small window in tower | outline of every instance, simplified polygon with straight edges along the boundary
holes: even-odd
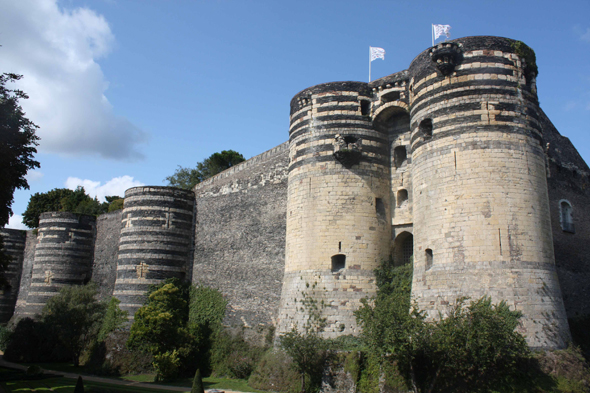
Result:
[[[346,256],[342,254],[337,254],[331,257],[331,268],[332,272],[338,272],[343,269],[345,268]]]
[[[344,141],[347,145],[356,143],[358,142],[358,138],[354,136],[349,135],[345,135],[347,136],[344,136]]]
[[[370,115],[370,112],[371,102],[367,100],[361,100],[360,103],[361,110],[361,114],[364,116],[366,116]]]
[[[397,206],[398,208],[402,207],[407,203],[408,197],[408,191],[404,189],[397,191]]]
[[[396,168],[400,168],[404,165],[406,164],[407,158],[407,151],[405,146],[397,146],[394,150],[394,163]]]
[[[381,101],[384,103],[395,101],[399,100],[401,95],[400,92],[401,91],[392,91],[381,96]]]
[[[563,232],[575,233],[575,229],[573,221],[573,210],[571,204],[565,200],[561,200],[560,203],[560,219]]]
[[[433,126],[432,119],[426,119],[422,120],[419,126],[419,129],[422,135],[424,140],[432,138],[433,132]]]
[[[375,202],[375,206],[378,219],[383,221],[386,220],[386,214],[385,205],[382,199],[383,198],[376,198]]]
[[[426,266],[426,270],[428,270],[432,267],[433,263],[433,251],[430,249],[426,249],[425,252]]]

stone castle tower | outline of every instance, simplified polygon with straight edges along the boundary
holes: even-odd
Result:
[[[326,319],[326,337],[360,333],[353,314],[362,299],[376,294],[373,270],[392,255],[397,264],[413,263],[412,295],[419,307],[435,318],[463,295],[476,299],[486,295],[524,313],[520,329],[532,347],[563,348],[569,339],[568,318],[590,315],[590,208],[590,171],[571,143],[557,131],[537,104],[535,55],[521,42],[499,37],[468,37],[438,44],[415,57],[408,69],[371,82],[337,82],[318,85],[299,92],[291,102],[289,141],[229,169],[197,185],[192,191],[152,186],[135,187],[126,191],[124,209],[93,218],[64,213],[44,213],[38,231],[2,230],[6,251],[14,258],[9,268],[11,285],[0,292],[0,324],[11,318],[33,317],[62,286],[97,281],[102,299],[116,296],[131,316],[144,303],[149,286],[173,277],[220,289],[229,302],[225,324],[260,329],[275,325],[278,334],[306,326],[311,314]]]
[[[392,253],[400,264],[413,254],[414,272],[412,293],[420,308],[434,317],[461,296],[491,296],[494,301],[506,300],[524,313],[521,331],[527,335],[530,345],[537,347],[563,347],[569,337],[567,320],[555,268],[547,182],[547,162],[535,85],[536,66],[525,62],[527,46],[512,40],[493,37],[472,37],[441,43],[419,55],[407,70],[370,83],[350,82],[321,84],[297,93],[291,104],[290,152],[285,273],[279,319],[279,332],[285,332],[297,325],[300,329],[308,317],[300,300],[309,296],[316,297],[327,323],[326,336],[357,332],[353,311],[359,307],[359,299],[375,293],[373,270]]]

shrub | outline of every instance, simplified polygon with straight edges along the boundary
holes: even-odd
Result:
[[[4,352],[12,334],[12,330],[8,327],[6,326],[0,326],[0,350]]]
[[[65,361],[71,359],[71,353],[66,350],[59,343],[58,337],[54,328],[42,321],[35,321],[30,318],[24,318],[18,322],[6,345],[6,349],[3,358],[8,361],[25,363],[59,361]]]
[[[200,369],[197,369],[197,370],[193,379],[193,385],[192,383],[191,393],[204,393],[203,381],[202,380]]]
[[[40,366],[36,365],[32,365],[27,368],[26,373],[27,376],[34,376],[42,374],[42,370]]]
[[[571,345],[570,347],[564,350],[544,351],[538,352],[534,355],[541,369],[544,373],[554,378],[557,384],[557,389],[559,392],[578,393],[582,393],[590,391],[590,369],[584,358],[580,349]]]
[[[292,369],[292,361],[283,351],[277,350],[269,350],[263,356],[255,368],[248,381],[249,385],[257,389],[279,392],[296,393],[301,390],[300,377],[298,373]]]
[[[77,380],[76,387],[75,385],[74,393],[84,393],[85,391],[83,381],[81,376],[79,376]]]
[[[264,352],[265,348],[248,343],[243,336],[243,332],[233,335],[228,331],[224,330],[217,334],[213,343],[211,359],[212,369],[215,375],[243,379],[248,379],[253,371],[256,364],[260,359]]]
[[[178,350],[174,349],[174,350],[154,355],[154,360],[153,362],[154,368],[157,374],[156,381],[166,381],[171,380],[177,377],[179,373],[181,362]]]

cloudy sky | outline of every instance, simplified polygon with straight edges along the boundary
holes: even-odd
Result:
[[[16,192],[10,227],[20,228],[20,218],[32,193],[82,185],[92,196],[123,195],[125,188],[145,184],[158,185],[179,166],[192,166],[217,151],[233,148],[249,158],[284,142],[288,137],[289,100],[299,91],[315,84],[340,80],[368,80],[368,46],[384,47],[386,59],[373,62],[373,79],[406,69],[414,57],[431,45],[431,23],[450,24],[452,38],[475,35],[498,35],[522,40],[536,51],[539,70],[538,84],[540,104],[562,134],[570,138],[586,161],[590,163],[590,1],[395,1],[301,0],[295,1],[227,0],[0,0],[0,71],[25,75],[19,85],[31,98],[22,104],[29,118],[38,124],[40,169],[28,174],[31,189]]]

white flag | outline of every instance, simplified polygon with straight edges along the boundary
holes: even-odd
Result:
[[[383,48],[375,47],[370,47],[370,61],[372,61],[379,58],[384,60],[385,51]]]
[[[437,25],[433,25],[434,29],[435,37],[435,39],[438,39],[441,35],[445,35],[448,38],[450,38],[450,32],[451,26],[449,25],[445,25],[435,24]]]

